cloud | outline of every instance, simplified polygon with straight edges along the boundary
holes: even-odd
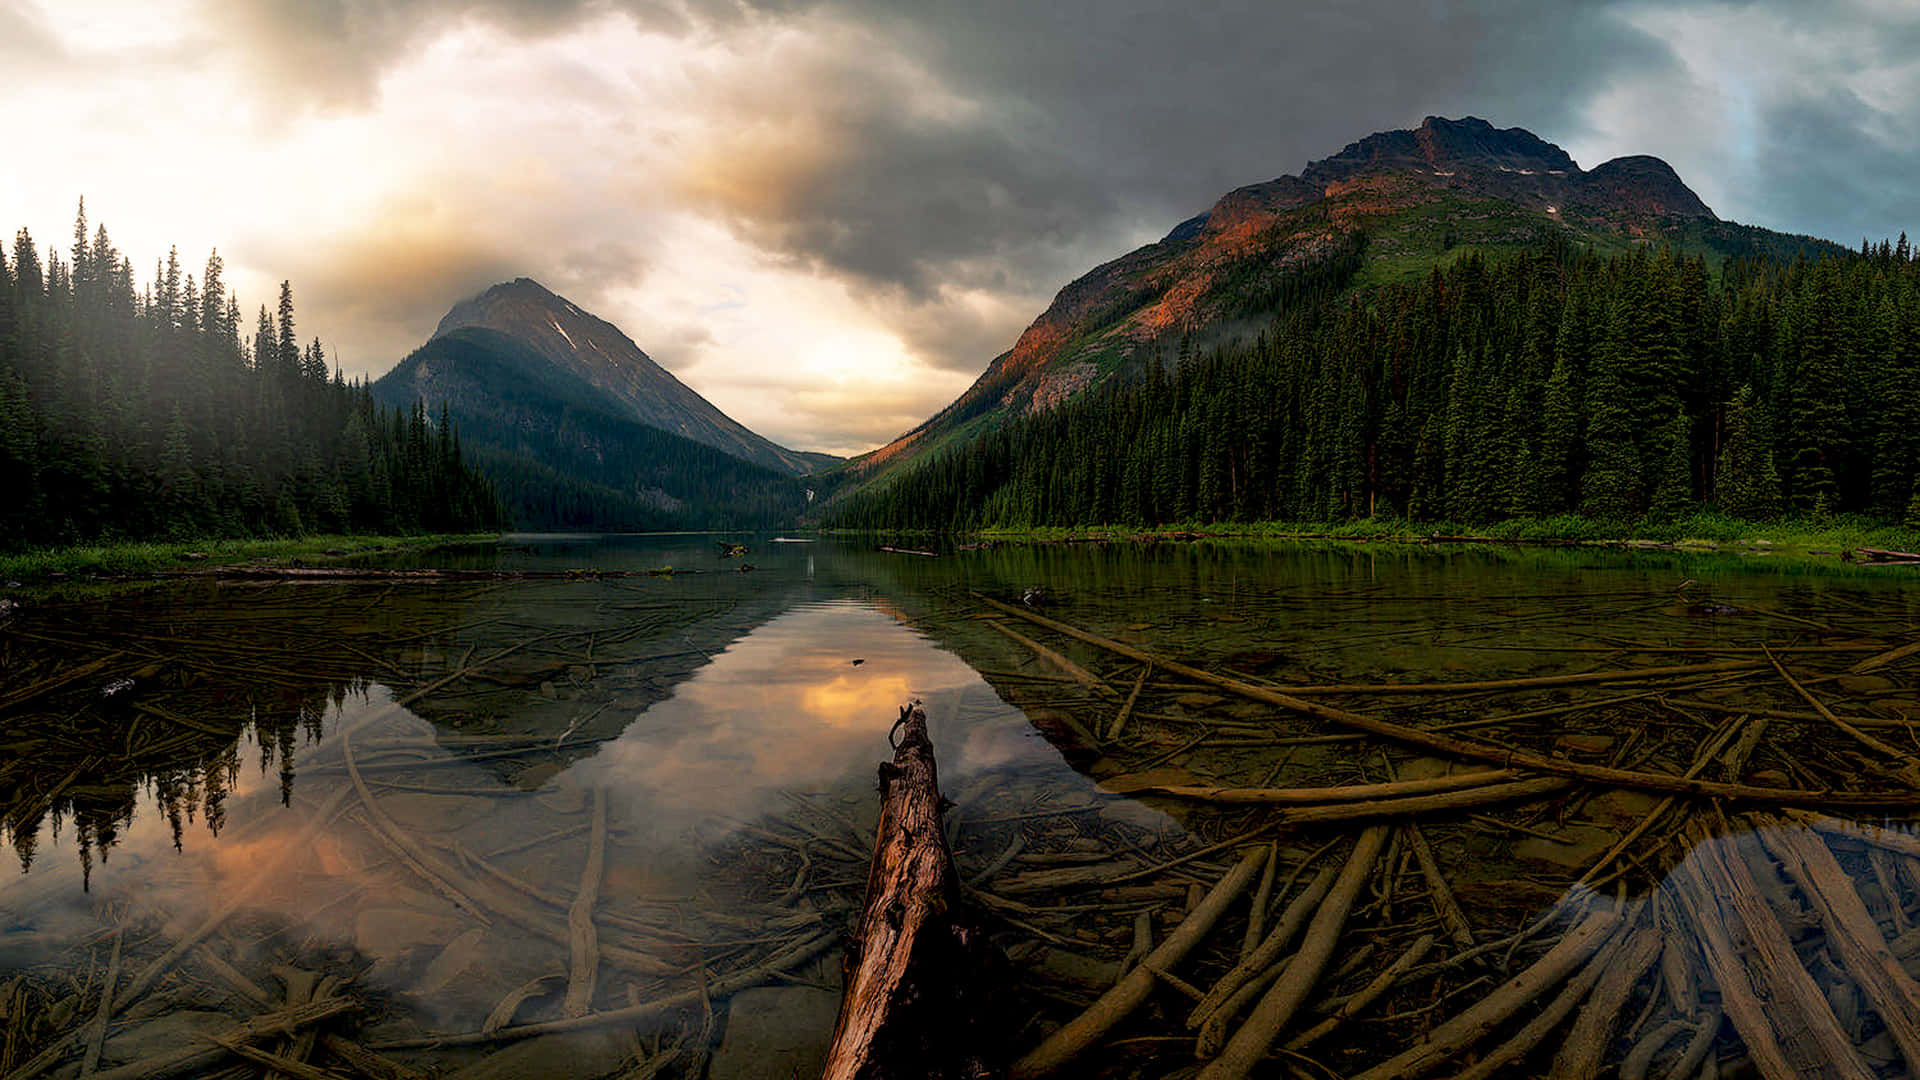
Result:
[[[1649,152],[1663,157],[1724,217],[1781,230],[1814,234],[1847,243],[1890,235],[1913,225],[1912,177],[1920,171],[1920,12],[1908,5],[1866,0],[1845,0],[1822,8],[1818,18],[1784,0],[1667,5],[1633,4],[1620,8],[1621,19],[1667,48],[1674,62],[1631,79],[1617,78],[1587,104],[1588,133],[1579,153],[1594,156]]]
[[[480,292],[492,284],[515,276],[523,262],[508,244],[464,228],[461,214],[427,196],[393,200],[355,230],[322,238],[319,242],[243,247],[238,253],[251,264],[279,266],[295,284],[297,323],[304,335],[323,333],[334,357],[357,373],[373,364],[383,369],[420,344],[454,300]]]
[[[63,236],[79,193],[141,268],[175,242],[184,254],[218,246],[249,309],[292,277],[304,333],[338,345],[349,370],[374,375],[422,341],[451,303],[497,279],[527,274],[616,323],[684,380],[748,425],[800,448],[858,449],[907,429],[950,399],[1076,276],[1163,233],[1234,187],[1292,172],[1366,134],[1440,115],[1476,115],[1562,143],[1588,168],[1616,154],[1660,154],[1725,217],[1851,240],[1899,230],[1920,165],[1920,18],[1895,0],[1841,0],[1813,15],[1787,0],[1658,4],[1636,0],[1364,0],[1321,6],[1107,0],[790,0],[60,0],[0,0],[0,138],[31,149],[34,167],[0,174],[0,197],[43,237]]]
[[[54,34],[50,31],[38,10],[25,0],[0,0],[0,60],[15,74],[43,71],[59,63],[64,57],[65,51]]]
[[[943,285],[976,284],[990,259],[989,275],[1008,273],[1001,259],[1026,249],[1067,246],[1112,214],[1113,204],[1105,189],[973,99],[939,84],[900,44],[856,23],[810,17],[780,28],[755,30],[729,54],[730,64],[708,73],[698,129],[689,135],[674,187],[694,206],[721,216],[762,249],[811,267],[926,298]]]
[[[383,73],[404,61],[440,33],[464,24],[485,24],[521,38],[534,39],[569,29],[612,6],[599,0],[200,0],[203,24],[218,29],[219,38],[228,45],[227,56],[242,66],[255,86],[270,93],[278,106],[294,108],[367,108],[377,100]],[[650,21],[669,26],[679,22],[670,4],[635,5],[635,12],[650,13]]]

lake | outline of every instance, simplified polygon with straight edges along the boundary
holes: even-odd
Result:
[[[0,622],[0,820],[16,864],[0,875],[0,1076],[783,1077],[816,1069],[835,1020],[844,936],[858,913],[878,810],[875,773],[902,705],[928,714],[958,878],[1001,959],[987,969],[999,1055],[1063,1076],[1258,1075],[1904,1075],[1920,1041],[1920,842],[1906,824],[1920,811],[1919,576],[1903,570],[1663,552],[1220,541],[980,546],[814,537],[520,536],[302,576],[244,573],[8,591],[20,606]],[[1073,1018],[1130,980],[1146,987],[1084,1046],[1062,1051]]]

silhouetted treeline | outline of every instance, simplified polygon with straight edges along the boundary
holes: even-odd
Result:
[[[43,256],[26,230],[18,231],[10,257],[0,257],[0,549],[115,538],[287,535],[319,531],[448,531],[496,527],[501,516],[492,490],[463,464],[456,433],[419,410],[386,410],[330,369],[318,339],[302,348],[296,335],[291,287],[283,282],[276,311],[262,307],[250,333],[223,282],[219,254],[211,254],[198,281],[171,251],[148,286],[137,286],[132,262],[113,247],[104,224],[89,235],[83,202],[69,256],[51,248]]]
[[[1257,341],[1172,363],[1149,362],[1140,377],[1113,381],[1056,410],[1013,421],[848,499],[830,515],[835,525],[882,528],[945,528],[1244,520],[1338,520],[1375,516],[1477,523],[1571,512],[1609,521],[1680,515],[1705,504],[1754,520],[1785,513],[1858,512],[1920,524],[1920,265],[1904,237],[1857,253],[1788,262],[1731,258],[1716,279],[1702,259],[1646,249],[1610,259],[1562,245],[1494,263],[1470,254],[1418,283],[1361,292],[1322,291],[1285,310]]]

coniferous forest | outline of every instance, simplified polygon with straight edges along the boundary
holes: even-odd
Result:
[[[1604,522],[1673,519],[1708,506],[1744,519],[1850,512],[1920,524],[1920,262],[1904,237],[1848,255],[1786,261],[1734,258],[1713,269],[1701,258],[1645,248],[1611,258],[1563,245],[1491,262],[1471,253],[1417,282],[1357,293],[1324,276],[1253,342],[1147,363],[1139,377],[1113,380],[1063,407],[1015,420],[842,500],[831,523],[850,527],[947,529],[1272,520],[1333,521],[1374,517],[1481,524],[1570,513]]]
[[[250,328],[224,283],[217,251],[197,279],[171,251],[148,285],[137,285],[132,262],[113,247],[104,224],[90,232],[82,202],[68,256],[51,247],[43,256],[25,228],[17,233],[10,256],[0,260],[0,549],[122,538],[262,536],[341,531],[394,533],[495,528],[502,518],[495,493],[463,461],[456,431],[418,408],[389,410],[329,368],[319,339],[303,346],[297,335],[291,285],[282,283],[276,311],[262,307]]]

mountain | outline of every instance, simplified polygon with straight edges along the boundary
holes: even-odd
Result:
[[[464,456],[491,479],[515,523],[523,528],[617,531],[774,527],[795,519],[805,506],[805,487],[788,468],[767,468],[702,442],[639,422],[624,403],[527,342],[480,326],[445,327],[372,386],[374,398],[401,406],[424,401],[435,413],[443,407],[458,433]]]
[[[452,307],[429,340],[437,340],[469,328],[492,330],[522,343],[557,369],[592,387],[612,411],[645,425],[714,447],[748,462],[798,475],[838,462],[832,455],[794,451],[777,445],[736,422],[662,368],[617,327],[585,311],[531,279],[523,277],[497,285]],[[424,385],[421,395],[431,402],[438,398]]]
[[[1484,120],[1429,117],[1416,129],[1373,134],[1288,176],[1236,189],[1159,240],[1098,267],[1064,287],[1044,313],[953,404],[892,443],[846,464],[836,493],[884,479],[904,463],[1060,404],[1121,373],[1138,373],[1155,357],[1165,359],[1219,344],[1250,342],[1293,302],[1318,291],[1359,289],[1417,279],[1471,254],[1515,253],[1555,243],[1591,246],[1600,254],[1616,254],[1653,242],[1705,257],[1713,271],[1732,256],[1839,252],[1834,244],[1721,221],[1663,160],[1644,156],[1622,157],[1583,171],[1561,148],[1519,128],[1497,129]]]

